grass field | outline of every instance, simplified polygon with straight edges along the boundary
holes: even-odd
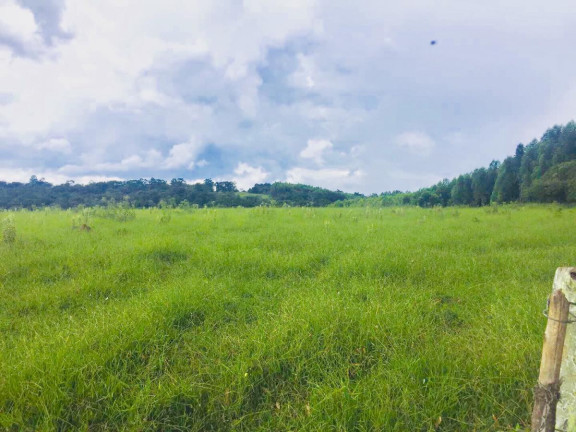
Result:
[[[539,364],[545,320],[542,314],[556,267],[576,264],[576,209],[519,206],[482,209],[268,209],[138,210],[133,219],[121,222],[102,210],[84,214],[52,210],[0,213],[0,220],[10,216],[14,220],[15,242],[0,240],[0,429],[28,430],[297,431],[471,431],[524,430],[528,422]],[[71,228],[82,220],[93,228],[90,232]]]

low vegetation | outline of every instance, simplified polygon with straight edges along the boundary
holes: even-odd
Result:
[[[576,255],[575,210],[552,206],[494,206],[480,209],[460,208],[313,209],[291,208],[134,210],[125,208],[5,212],[0,254],[0,428],[7,430],[64,430],[251,431],[288,430],[483,431],[524,430],[529,418],[545,323],[542,313],[556,267],[573,264]]]

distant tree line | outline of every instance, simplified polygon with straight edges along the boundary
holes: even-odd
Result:
[[[529,145],[518,144],[514,156],[507,157],[503,162],[493,161],[487,168],[480,168],[451,180],[445,179],[435,185],[412,192],[395,191],[371,196],[361,200],[349,200],[335,205],[414,205],[425,207],[459,205],[482,206],[494,203],[529,202],[541,202],[576,203],[576,125],[573,121],[563,126],[555,126],[547,130],[540,140],[533,140]]]
[[[358,193],[350,194],[337,190],[333,191],[327,189],[306,185],[277,182],[272,184],[268,183],[261,184],[257,184],[248,190],[249,193],[267,195],[274,201],[278,203],[294,206],[301,206],[305,205],[316,206],[326,206],[332,203],[354,197],[364,197],[364,195]]]
[[[262,205],[323,206],[355,196],[340,191],[336,192],[321,188],[298,184],[278,183],[257,184],[246,193],[239,192],[234,181],[214,181],[208,178],[201,183],[187,184],[183,178],[174,178],[170,182],[156,178],[121,181],[96,182],[85,185],[77,184],[71,181],[60,185],[53,185],[33,175],[27,183],[0,181],[0,208],[26,208],[30,209],[38,207],[57,206],[65,209],[80,206],[96,206],[122,202],[127,203],[136,208],[156,207],[160,206],[177,207],[195,206],[202,207],[252,207]]]

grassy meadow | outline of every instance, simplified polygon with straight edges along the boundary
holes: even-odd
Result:
[[[550,206],[505,206],[479,209],[391,209],[290,208],[137,210],[125,218],[103,210],[65,211],[47,210],[0,213],[0,220],[12,219],[0,244],[0,430],[267,431],[479,431],[524,430],[529,422],[533,387],[537,378],[545,320],[542,314],[556,267],[576,264],[576,210]],[[80,229],[81,222],[91,226],[90,231]]]

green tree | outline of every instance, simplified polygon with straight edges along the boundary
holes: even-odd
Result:
[[[235,182],[231,181],[222,181],[220,182],[216,182],[215,184],[215,188],[216,192],[220,192],[224,193],[231,192],[238,192]]]
[[[520,198],[522,200],[526,199],[526,192],[531,185],[535,175],[535,171],[538,165],[538,141],[534,140],[525,147],[519,170]]]
[[[429,190],[424,190],[420,195],[418,201],[418,205],[421,207],[432,207],[436,205],[439,205],[441,201],[438,195],[434,193]]]
[[[576,202],[576,160],[571,160],[554,166],[550,169],[539,179],[535,180],[532,184],[526,191],[525,196],[527,201],[542,202]]]
[[[433,192],[437,196],[439,200],[439,204],[443,206],[448,206],[451,202],[451,194],[453,186],[453,182],[447,179],[444,179],[431,188]]]
[[[473,198],[472,181],[470,175],[462,175],[457,178],[455,183],[452,189],[451,194],[453,204],[458,205],[469,205],[473,204]]]
[[[498,171],[498,175],[496,179],[492,195],[491,200],[500,203],[517,201],[520,193],[520,188],[518,176],[518,169],[517,162],[514,157],[507,157],[504,161]]]

